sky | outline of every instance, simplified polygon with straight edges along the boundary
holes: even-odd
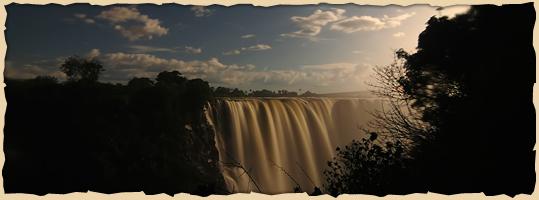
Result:
[[[433,16],[453,16],[466,11],[467,7],[451,7],[440,10],[426,5],[402,6],[362,6],[350,4],[340,5],[325,4],[300,6],[255,7],[250,5],[222,6],[185,6],[176,4],[154,5],[127,5],[95,6],[80,4],[66,6],[49,4],[43,6],[10,4],[7,8],[6,34],[7,48],[5,77],[22,79],[33,78],[39,75],[54,76],[63,81],[66,75],[59,71],[59,66],[67,57],[76,55],[90,59],[97,59],[102,62],[105,70],[99,80],[103,82],[124,83],[134,77],[145,77],[154,78],[159,72],[176,70],[189,78],[202,78],[215,87],[221,86],[249,90],[261,89],[299,91],[310,91],[320,93],[330,93],[369,90],[367,83],[372,82],[372,67],[387,65],[393,61],[393,52],[400,48],[414,53],[419,34],[425,29],[427,20]]]

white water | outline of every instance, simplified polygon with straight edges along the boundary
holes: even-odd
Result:
[[[245,169],[249,170],[249,174],[256,182],[263,193],[270,194],[292,192],[296,185],[277,165],[281,167],[293,177],[305,192],[312,192],[314,185],[321,187],[325,180],[322,172],[327,166],[327,162],[334,156],[336,147],[348,144],[353,139],[362,138],[363,134],[359,128],[371,119],[368,111],[378,108],[380,102],[373,100],[365,100],[354,98],[339,99],[335,98],[246,98],[242,99],[222,99],[208,105],[206,114],[209,122],[214,126],[216,143],[219,153],[220,162],[226,163],[239,162]],[[236,192],[258,192],[254,183],[250,182],[249,177],[241,168],[223,165],[222,172],[229,191]]]

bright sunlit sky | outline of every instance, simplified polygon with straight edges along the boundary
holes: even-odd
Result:
[[[453,7],[438,11],[433,7],[419,5],[406,7],[394,6],[321,5],[301,6],[256,7],[244,5],[229,7],[216,6],[204,7],[175,5],[118,5],[105,7],[85,5],[64,6],[58,5],[37,6],[29,5],[11,5],[7,6],[6,39],[8,45],[5,76],[9,78],[32,78],[38,75],[56,76],[61,80],[66,78],[58,69],[65,57],[73,55],[99,59],[104,64],[105,70],[99,81],[124,83],[133,77],[155,77],[157,73],[166,70],[177,70],[189,78],[201,78],[210,82],[211,86],[223,86],[244,89],[298,90],[325,93],[366,90],[372,67],[392,63],[393,51],[399,48],[414,52],[419,33],[424,30],[428,19],[439,14],[450,16],[465,11],[465,7]]]

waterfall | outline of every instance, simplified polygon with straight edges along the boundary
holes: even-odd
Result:
[[[327,161],[331,160],[335,154],[335,148],[349,143],[354,139],[364,137],[360,128],[373,117],[368,113],[381,105],[375,100],[370,100],[354,98],[239,98],[237,99],[220,99],[213,101],[206,106],[206,114],[208,121],[213,127],[215,131],[215,139],[221,163],[222,172],[229,191],[234,192],[258,192],[256,185],[260,187],[263,193],[270,194],[292,192],[296,185],[286,172],[298,183],[305,192],[312,192],[314,186],[321,187],[324,182],[323,170],[327,168]],[[238,164],[248,170],[248,175],[239,166],[232,166],[232,162]],[[250,181],[249,175],[253,178],[256,184]]]

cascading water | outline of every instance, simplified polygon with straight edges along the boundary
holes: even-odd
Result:
[[[314,186],[321,187],[324,182],[323,170],[327,168],[327,162],[334,156],[336,147],[346,145],[354,139],[363,137],[360,127],[371,119],[369,112],[381,105],[379,101],[353,98],[239,98],[237,99],[218,99],[207,105],[206,113],[209,123],[214,126],[217,147],[226,184],[230,192],[259,192],[255,186],[259,186],[263,193],[271,194],[292,192],[297,182],[305,192],[312,192]],[[235,167],[230,163],[241,164]],[[248,174],[244,174],[244,169],[248,170]],[[251,182],[250,175],[256,183]]]

